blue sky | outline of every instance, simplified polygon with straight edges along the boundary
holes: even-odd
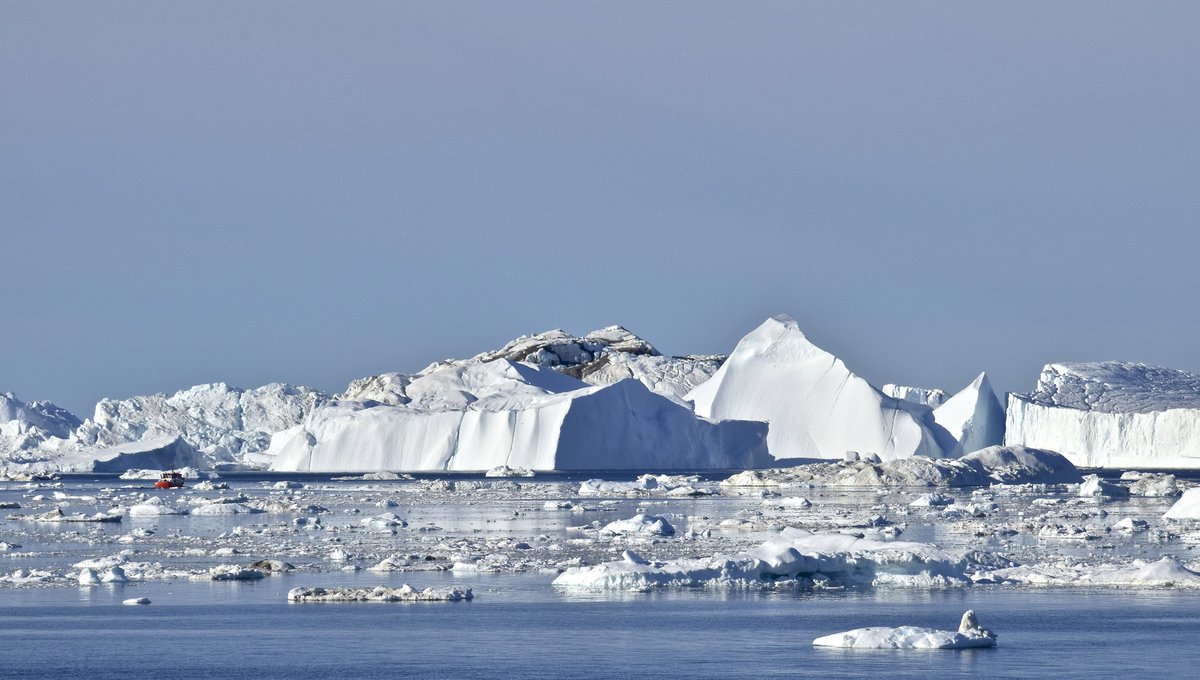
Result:
[[[316,3],[292,2],[116,3],[11,1],[0,6],[0,255],[7,290],[0,298],[0,388],[89,414],[94,401],[221,381],[247,387],[280,380],[339,391],[352,378],[475,353],[523,333],[561,327],[578,333],[620,322],[670,353],[723,352],[771,313],[791,313],[811,337],[869,380],[958,388],[986,369],[999,390],[1026,390],[1048,361],[1126,359],[1200,371],[1196,313],[1200,159],[1200,8],[1193,3],[572,3]]]

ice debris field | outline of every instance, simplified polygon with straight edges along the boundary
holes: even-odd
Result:
[[[469,602],[479,594],[453,579],[498,573],[531,575],[557,591],[638,593],[683,589],[726,591],[1021,588],[1158,589],[1200,592],[1200,489],[1190,471],[1199,469],[1200,378],[1180,371],[1123,363],[1047,364],[1033,391],[1000,401],[983,373],[957,392],[897,385],[874,386],[806,338],[791,317],[771,317],[741,340],[729,356],[667,356],[618,325],[576,337],[559,330],[525,337],[467,359],[441,361],[413,374],[385,373],[353,381],[341,395],[281,384],[247,390],[216,383],[164,394],[103,401],[83,420],[50,403],[0,395],[0,587],[122,588],[139,605],[138,588],[148,583],[285,580],[291,602]],[[830,636],[844,647],[939,648],[983,646],[995,636],[905,626],[862,629]],[[153,488],[163,470],[181,471],[184,488]]]

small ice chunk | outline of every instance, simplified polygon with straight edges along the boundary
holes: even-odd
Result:
[[[1084,497],[1101,497],[1112,498],[1125,497],[1129,495],[1129,491],[1125,488],[1111,483],[1101,479],[1098,475],[1094,474],[1085,477],[1079,489],[1079,496]]]
[[[617,535],[667,536],[675,534],[673,526],[664,518],[656,515],[639,514],[629,519],[615,521],[606,525],[601,529],[601,533]]]

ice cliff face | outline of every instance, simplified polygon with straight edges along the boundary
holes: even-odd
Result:
[[[1057,450],[1081,467],[1200,468],[1200,376],[1178,370],[1121,362],[1050,364],[1044,367],[1034,390],[1028,395],[1010,394],[1007,412],[1005,443]]]
[[[502,465],[533,470],[757,468],[770,462],[765,450],[766,427],[760,423],[713,423],[697,418],[691,410],[631,379],[600,386],[589,385],[549,368],[502,359],[436,367],[423,374],[391,383],[398,397],[391,402],[343,400],[315,410],[304,424],[276,434],[268,451],[250,458],[275,470],[302,471],[441,470],[486,470]]]
[[[48,401],[21,402],[12,392],[0,394],[0,452],[26,450],[34,448],[47,439],[56,437],[64,438],[82,423],[76,416]]]
[[[847,450],[875,454],[886,460],[919,455],[934,457],[955,456],[961,451],[957,443],[934,421],[932,411],[925,406],[889,397],[849,370],[840,359],[810,343],[792,318],[780,315],[769,319],[743,339],[714,377],[688,394],[699,415],[716,420],[732,419],[766,421],[770,426],[768,437],[769,450],[775,458],[842,458]]]
[[[559,330],[521,337],[509,342],[500,349],[483,352],[465,360],[448,360],[436,363],[414,375],[388,373],[353,381],[342,395],[343,399],[395,405],[409,404],[408,386],[413,380],[449,365],[472,365],[502,360],[527,363],[550,369],[593,385],[609,385],[628,378],[637,380],[653,391],[676,400],[682,400],[683,395],[712,376],[725,358],[719,355],[671,357],[661,355],[651,344],[622,327],[614,325],[578,337]]]

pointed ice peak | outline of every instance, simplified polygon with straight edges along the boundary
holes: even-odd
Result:
[[[810,341],[800,329],[795,319],[784,313],[769,318],[739,341],[731,356],[760,355],[772,361],[792,362],[797,361],[839,361],[832,354],[818,347]]]
[[[981,372],[969,385],[948,399],[934,410],[933,416],[936,423],[946,429],[960,444],[964,454],[1003,443],[1005,412],[990,383],[985,372]]]
[[[718,420],[737,419],[769,422],[768,445],[774,458],[841,458],[848,451],[872,453],[888,460],[916,455],[940,456],[957,453],[957,443],[934,425],[929,408],[886,396],[868,382],[850,371],[840,359],[810,342],[790,315],[775,315],[741,339],[731,355],[713,377],[690,392],[686,397],[694,402],[697,415]]]

